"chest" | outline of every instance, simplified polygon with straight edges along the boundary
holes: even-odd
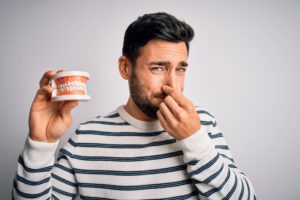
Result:
[[[156,140],[139,142],[127,141],[113,144],[109,142],[105,143],[101,143],[101,147],[96,147],[76,152],[86,159],[80,160],[73,164],[75,175],[77,181],[80,194],[85,197],[102,197],[116,199],[134,199],[157,198],[174,196],[178,196],[184,194],[189,194],[193,197],[194,186],[188,176],[185,163],[183,161],[183,152],[176,146],[176,141],[169,138]]]

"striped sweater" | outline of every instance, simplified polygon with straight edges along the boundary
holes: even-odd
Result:
[[[196,199],[256,199],[252,184],[242,171],[237,168],[227,145],[218,127],[214,117],[206,111],[198,108],[202,126],[198,132],[182,140],[178,141],[165,132],[158,121],[145,122],[135,119],[125,111],[124,106],[120,106],[113,112],[105,116],[96,118],[81,124],[67,143],[61,150],[56,162],[54,156],[58,143],[49,143],[37,142],[27,138],[24,149],[18,160],[18,166],[13,188],[13,199],[72,199],[76,198],[87,199],[165,199],[171,200]]]

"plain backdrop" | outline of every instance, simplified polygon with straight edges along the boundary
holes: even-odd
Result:
[[[44,72],[51,69],[79,70],[88,71],[92,75],[88,85],[88,92],[93,99],[88,102],[81,102],[73,112],[74,122],[72,126],[61,140],[60,148],[76,129],[79,123],[111,111],[121,104],[125,104],[128,97],[128,84],[120,76],[118,70],[118,61],[121,51],[124,32],[128,25],[139,16],[145,13],[164,11],[174,15],[190,24],[195,30],[195,38],[192,42],[189,60],[190,66],[186,75],[185,95],[197,105],[204,107],[215,116],[235,159],[237,165],[252,180],[259,200],[300,200],[299,180],[300,158],[299,154],[300,88],[300,1],[275,1],[258,0],[252,1],[199,1],[153,0],[149,1],[129,0],[125,1],[107,0],[84,0],[46,0],[42,1],[26,0],[20,1],[8,0],[0,2],[0,21],[1,115],[0,126],[1,130],[0,161],[0,199],[10,199],[11,190],[19,154],[22,150],[28,133],[28,115],[31,103],[38,88],[39,81]]]

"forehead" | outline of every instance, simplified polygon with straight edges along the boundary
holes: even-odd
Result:
[[[187,48],[185,42],[181,41],[182,42],[171,42],[163,40],[150,40],[145,46],[141,48],[139,57],[143,58],[141,59],[146,59],[153,60],[153,59],[158,60],[179,59],[177,60],[183,61],[187,60],[188,55],[187,50]]]

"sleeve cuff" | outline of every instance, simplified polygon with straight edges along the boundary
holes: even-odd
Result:
[[[28,164],[32,164],[36,166],[39,166],[47,164],[45,163],[49,164],[49,162],[54,162],[54,155],[56,151],[59,141],[57,141],[54,143],[39,142],[37,141],[32,140],[30,137],[27,137],[27,139],[25,143],[25,146],[23,151],[22,156],[25,162],[27,161]]]
[[[215,150],[214,144],[211,140],[209,136],[208,137],[207,127],[203,126],[202,126],[199,131],[192,135],[182,140],[178,141],[177,142],[184,154],[184,161],[187,163],[194,160],[199,160],[209,154],[213,151]]]

